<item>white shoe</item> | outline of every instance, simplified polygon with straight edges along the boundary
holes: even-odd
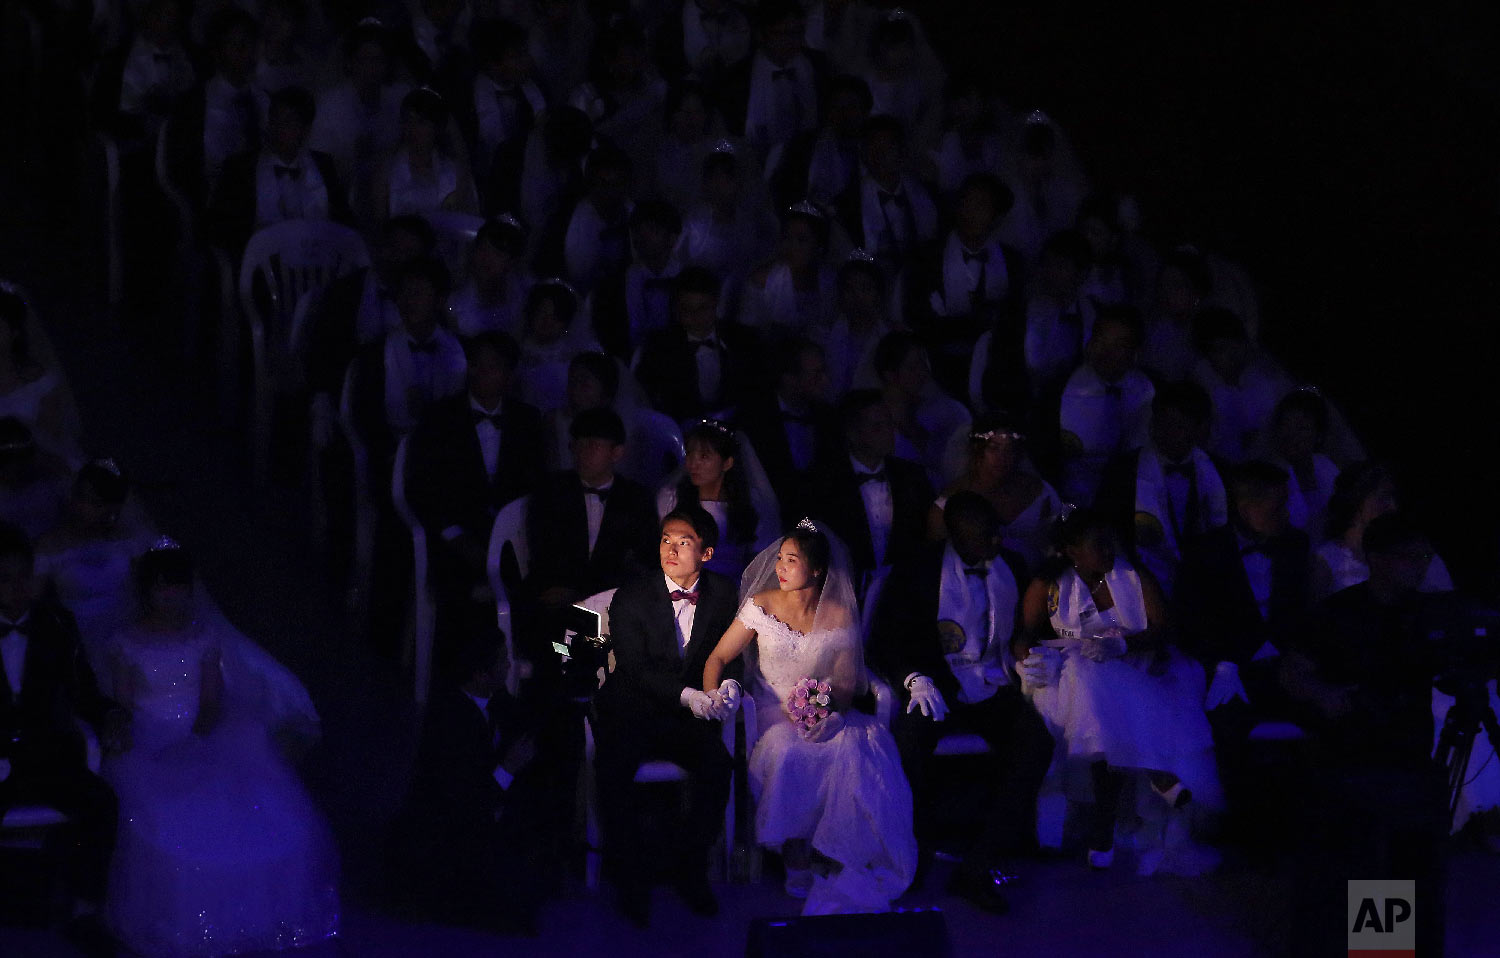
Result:
[[[1102,851],[1090,849],[1087,854],[1088,865],[1092,868],[1101,870],[1111,868],[1114,856],[1114,848],[1108,850]]]
[[[783,888],[788,896],[801,900],[806,899],[813,883],[813,873],[810,869],[787,869],[786,878]]]

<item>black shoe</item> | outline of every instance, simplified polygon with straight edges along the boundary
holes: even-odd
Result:
[[[642,930],[650,926],[650,887],[639,880],[634,882],[626,883],[619,886],[618,904],[621,911],[631,924]]]
[[[1009,912],[1009,902],[1002,890],[1016,882],[1016,877],[997,868],[982,870],[961,867],[954,872],[947,885],[948,892],[964,899],[982,910],[995,915],[1003,915]]]
[[[719,914],[719,904],[705,877],[699,876],[680,878],[674,883],[675,890],[694,915],[711,918]]]

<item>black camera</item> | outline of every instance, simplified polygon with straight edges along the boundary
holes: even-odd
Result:
[[[612,646],[607,631],[607,616],[577,604],[565,609],[563,616],[565,632],[562,641],[553,642],[553,649],[561,657],[564,690],[569,697],[581,702],[587,702],[601,689],[612,667]]]

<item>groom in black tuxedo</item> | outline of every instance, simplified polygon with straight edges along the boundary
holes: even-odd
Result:
[[[642,575],[616,591],[608,613],[616,666],[596,701],[597,776],[604,827],[606,870],[619,887],[622,911],[639,926],[649,922],[649,876],[645,874],[647,856],[639,837],[638,791],[633,778],[643,761],[665,759],[689,771],[690,805],[678,831],[679,843],[663,859],[672,863],[676,888],[695,915],[716,915],[718,904],[706,880],[707,855],[720,830],[731,783],[732,758],[723,745],[719,720],[724,693],[738,694],[737,681],[726,679],[718,696],[701,690],[706,659],[733,621],[738,605],[738,583],[703,568],[719,537],[715,520],[699,506],[679,508],[662,519],[659,543],[660,571]]]
[[[1030,656],[1023,631],[1016,627],[1024,583],[1013,580],[1021,559],[1000,555],[1000,518],[986,498],[969,491],[951,496],[943,512],[950,543],[930,545],[926,551],[894,569],[880,595],[870,642],[871,665],[899,692],[891,727],[914,795],[919,838],[926,846],[931,841],[932,757],[944,732],[971,732],[982,736],[990,747],[990,780],[999,785],[982,831],[954,873],[949,890],[994,913],[1007,910],[999,887],[1009,880],[996,869],[1003,859],[1036,851],[1036,798],[1053,756],[1054,742],[1041,717],[1023,695],[1012,665]],[[966,592],[966,601],[954,602],[953,598]]]
[[[101,694],[82,650],[73,618],[61,607],[35,600],[34,554],[25,532],[10,523],[0,523],[0,817],[13,806],[36,804],[54,808],[70,817],[73,830],[69,864],[73,891],[84,908],[102,903],[107,869],[116,831],[117,801],[111,789],[87,768],[85,743],[76,721],[88,722],[108,751],[129,747],[128,712]]]

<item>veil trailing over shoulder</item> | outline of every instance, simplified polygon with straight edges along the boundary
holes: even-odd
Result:
[[[851,689],[856,696],[868,690],[868,677],[865,667],[851,562],[847,546],[821,523],[803,518],[796,529],[811,529],[823,535],[829,543],[829,564],[818,599],[812,629],[799,641],[808,657],[802,664],[806,674],[815,678],[833,677],[836,686]],[[763,550],[750,562],[741,580],[740,600],[742,605],[762,592],[779,589],[775,566],[785,534]],[[760,642],[752,642],[745,652],[745,676],[752,689],[763,689],[770,685],[762,668]]]

